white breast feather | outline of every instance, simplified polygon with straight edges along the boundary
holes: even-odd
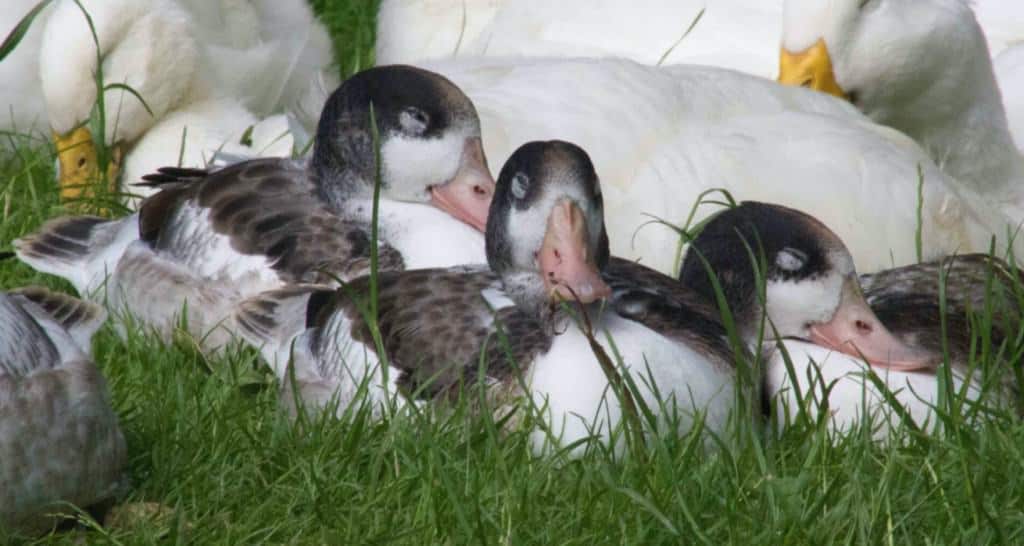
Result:
[[[609,355],[614,355],[603,332],[610,334],[634,380],[642,391],[645,402],[657,412],[660,403],[669,408],[676,407],[684,434],[692,425],[695,411],[707,411],[705,424],[710,430],[718,432],[723,429],[734,400],[733,376],[717,368],[703,356],[682,344],[674,342],[635,322],[607,313],[596,326],[602,333],[598,339]],[[617,425],[621,417],[621,408],[585,338],[574,324],[566,332],[556,337],[550,351],[534,360],[527,378],[535,404],[542,412],[560,446],[568,445],[593,433],[607,443],[611,428]],[[535,451],[546,450],[547,436],[543,430],[537,430],[530,434]],[[654,380],[662,399],[659,403],[650,387],[650,377]],[[573,452],[579,454],[585,448],[581,446]]]
[[[278,275],[272,268],[272,263],[266,256],[242,254],[233,248],[230,238],[213,230],[209,217],[209,209],[200,207],[191,202],[183,206],[174,220],[174,238],[167,246],[173,249],[169,254],[197,276],[226,281],[238,281],[244,279],[264,283],[272,287],[281,283]]]
[[[798,407],[797,389],[804,400],[811,417],[816,417],[824,397],[823,385],[832,387],[828,400],[832,429],[847,432],[859,423],[864,415],[870,415],[874,421],[876,439],[887,439],[890,428],[896,428],[901,421],[884,397],[865,374],[868,366],[861,360],[805,342],[787,341],[785,345],[796,373],[796,390],[787,370],[780,351],[776,351],[767,365],[766,388],[774,409],[781,419],[788,409],[791,419],[797,415]],[[927,428],[938,424],[932,408],[939,401],[938,382],[935,373],[907,373],[872,367],[898,401],[908,412],[918,426]],[[980,394],[978,386],[973,383],[967,389],[967,399],[977,400]],[[953,392],[959,393],[964,386],[964,378],[954,373]]]
[[[402,254],[406,269],[441,268],[459,265],[486,263],[483,234],[439,209],[430,205],[419,203],[408,203],[382,199],[380,203],[380,222],[382,239]],[[370,211],[367,203],[362,210]]]
[[[325,326],[321,338],[327,346],[321,348],[319,357],[315,357],[311,345],[313,338],[312,332],[308,330],[296,338],[294,353],[294,372],[306,403],[312,403],[320,407],[336,402],[339,416],[354,402],[362,401],[358,397],[361,388],[365,388],[366,399],[376,413],[391,399],[400,408],[406,401],[399,393],[397,383],[401,373],[397,368],[387,367],[387,378],[373,348],[351,338],[352,322],[341,313],[334,313]],[[289,349],[282,346],[278,358],[287,358]]]

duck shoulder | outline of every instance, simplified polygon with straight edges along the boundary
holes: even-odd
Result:
[[[943,351],[942,321],[943,315],[940,300],[940,278],[944,279],[945,327],[947,334],[947,346],[953,359],[965,361],[970,350],[972,316],[982,317],[991,310],[993,346],[998,347],[1006,337],[1016,332],[1021,320],[1022,275],[1003,260],[984,254],[966,254],[887,270],[872,274],[861,275],[860,279],[867,301],[885,326],[909,342],[938,353]]]
[[[612,257],[602,273],[612,290],[611,307],[619,315],[639,323],[652,330],[686,345],[707,357],[717,365],[727,369],[732,368],[736,355],[729,341],[728,333],[720,318],[718,310],[689,290],[679,281],[633,261]]]
[[[455,268],[382,273],[378,277],[378,312],[377,323],[389,366],[402,372],[397,384],[404,394],[415,398],[434,399],[457,395],[459,385],[471,385],[481,379],[488,385],[505,384],[515,381],[519,370],[526,369],[535,357],[551,349],[552,337],[535,318],[516,307],[502,295],[500,279],[484,268]],[[321,297],[311,297],[307,312],[307,325],[313,329],[314,335],[311,346],[315,352],[326,354],[326,346],[334,341],[335,336],[329,335],[331,317],[338,313],[352,322],[351,338],[371,348],[375,346],[372,333],[363,315],[369,293],[369,279],[364,277]]]
[[[148,179],[162,189],[142,203],[139,214],[140,238],[155,249],[189,262],[198,252],[194,235],[197,229],[208,229],[228,239],[232,250],[240,254],[266,256],[274,269],[286,283],[330,282],[332,275],[347,279],[368,273],[371,242],[368,226],[338,216],[316,197],[303,162],[277,158],[267,158],[242,162],[212,171],[192,169],[163,169]],[[377,241],[380,270],[402,269],[403,265],[401,254],[383,242]]]

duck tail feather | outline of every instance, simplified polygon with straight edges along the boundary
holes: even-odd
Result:
[[[335,292],[333,288],[322,285],[297,285],[281,289],[264,292],[244,300],[235,307],[234,321],[237,326],[239,335],[248,343],[258,349],[279,378],[283,378],[291,355],[291,346],[294,339],[306,329],[306,318],[311,298],[319,294]]]
[[[87,351],[91,344],[91,339],[108,317],[106,310],[98,304],[82,300],[68,294],[52,291],[46,288],[37,286],[29,286],[12,290],[11,293],[22,296],[39,307],[65,329],[67,330],[76,343]]]
[[[117,220],[111,220],[94,216],[73,216],[58,218],[45,223],[39,230],[14,241],[13,245],[17,257],[35,270],[64,278],[71,282],[81,295],[90,296],[105,280],[107,274],[112,273],[117,262],[127,245],[138,238],[137,220],[135,215]]]

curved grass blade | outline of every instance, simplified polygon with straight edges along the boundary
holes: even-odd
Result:
[[[41,0],[18,22],[0,45],[0,61],[6,58],[16,48],[27,33],[35,19],[52,0]]]

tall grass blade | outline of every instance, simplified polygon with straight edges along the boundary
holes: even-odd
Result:
[[[702,18],[705,12],[706,8],[701,8],[698,13],[692,21],[689,26],[678,40],[662,54],[655,66],[661,66],[675,49],[691,32]]]
[[[0,63],[14,51],[27,33],[36,17],[43,11],[52,0],[41,0],[18,22],[0,45]]]

